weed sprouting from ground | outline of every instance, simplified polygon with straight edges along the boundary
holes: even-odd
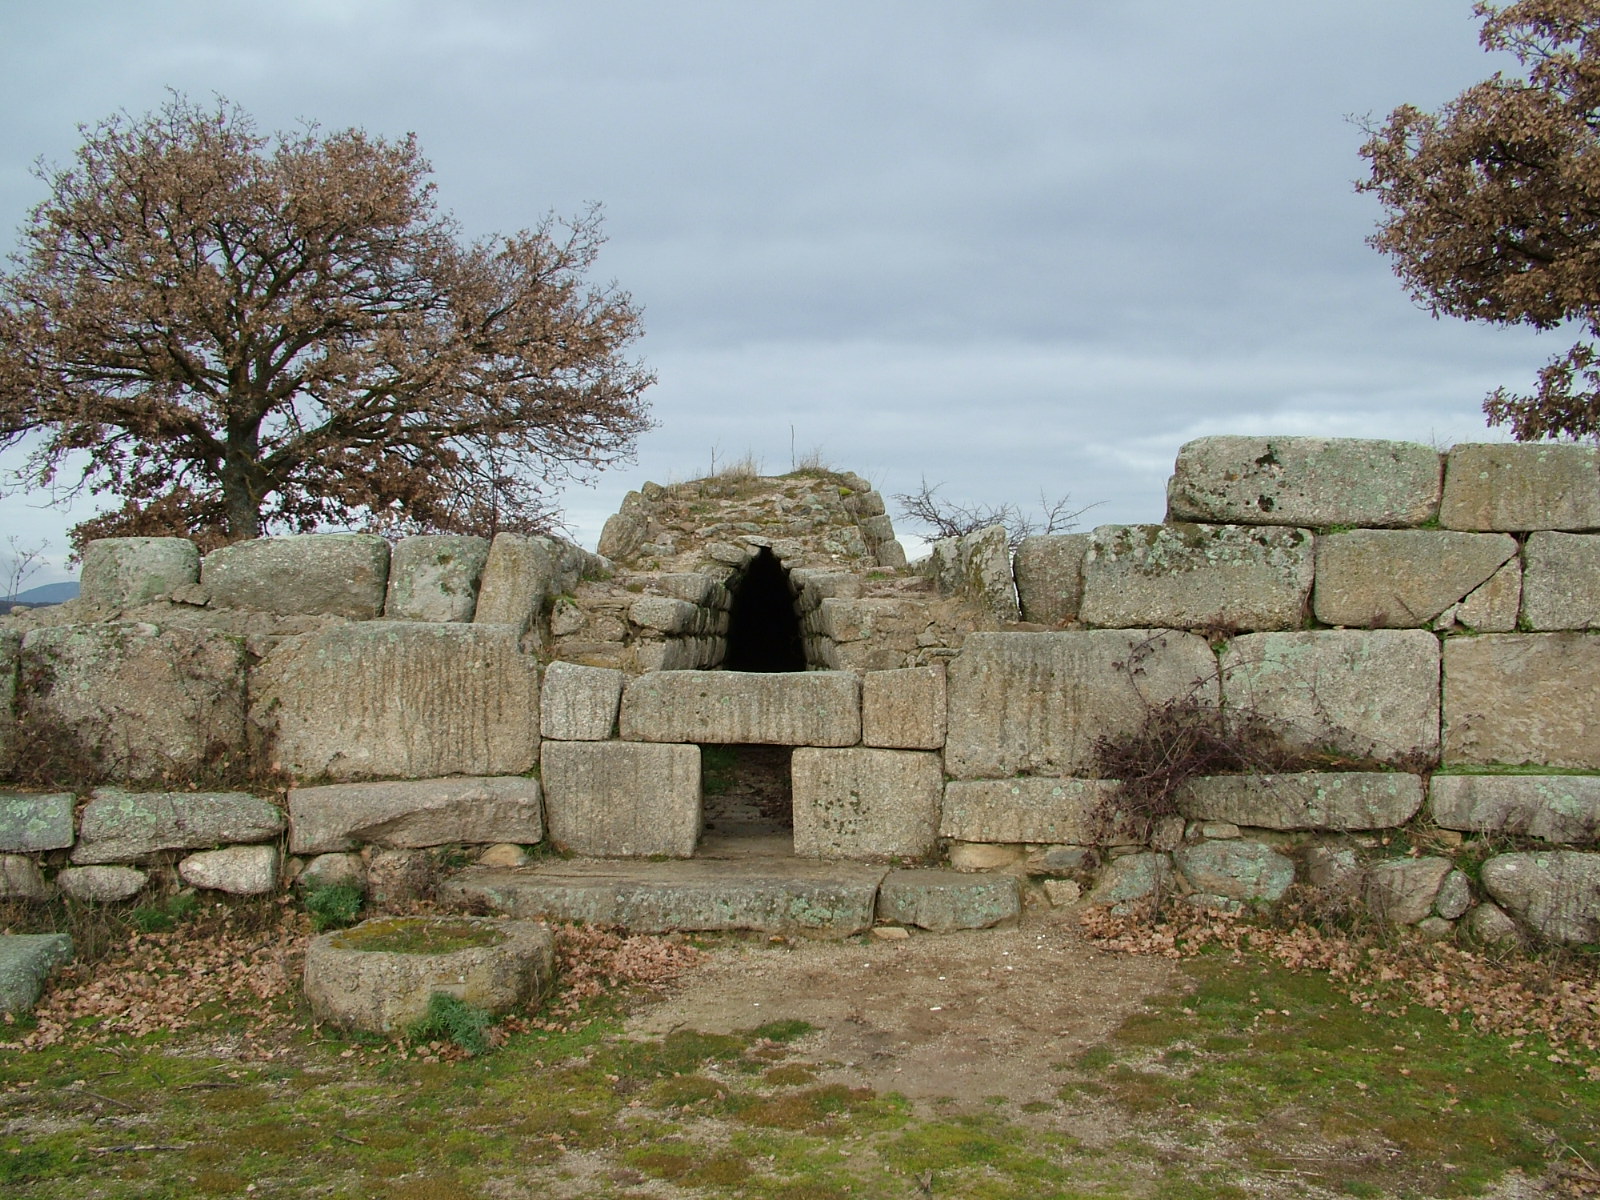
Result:
[[[171,932],[185,919],[197,913],[200,907],[200,900],[191,892],[179,892],[156,903],[140,905],[132,909],[129,915],[130,922],[138,932],[147,934]]]
[[[413,1042],[449,1041],[470,1055],[483,1054],[489,1047],[487,1031],[493,1020],[489,1013],[446,993],[436,992],[430,996],[427,1014],[408,1028],[407,1035]]]
[[[307,888],[302,897],[302,903],[310,919],[312,928],[316,933],[350,926],[359,918],[365,902],[365,894],[360,886],[350,883],[341,883]]]

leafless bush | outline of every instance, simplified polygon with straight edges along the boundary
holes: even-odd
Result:
[[[903,517],[932,531],[937,538],[960,537],[994,525],[1001,525],[1006,529],[1008,541],[1013,551],[1026,536],[1063,534],[1074,528],[1079,517],[1095,505],[1072,508],[1070,492],[1051,502],[1041,488],[1037,514],[1013,502],[996,505],[971,505],[949,500],[938,494],[943,484],[929,485],[924,477],[917,491],[893,496]]]
[[[6,549],[0,553],[0,599],[13,600],[20,594],[26,583],[43,565],[41,560],[49,542],[42,542],[36,546],[25,546],[18,535],[11,534],[6,536]]]
[[[1097,777],[1120,781],[1115,796],[1103,803],[1095,819],[1104,832],[1132,827],[1147,838],[1161,818],[1180,815],[1179,798],[1192,779],[1213,774],[1269,774],[1318,766],[1345,765],[1331,756],[1299,747],[1282,721],[1246,705],[1232,704],[1225,710],[1209,695],[1220,683],[1220,671],[1196,682],[1186,694],[1158,703],[1146,698],[1141,684],[1148,660],[1165,645],[1165,638],[1157,634],[1131,646],[1128,655],[1114,666],[1126,675],[1146,705],[1145,718],[1133,729],[1100,737],[1094,746],[1094,770]]]
[[[1224,712],[1195,693],[1150,707],[1143,723],[1129,732],[1099,737],[1095,746],[1095,773],[1102,778],[1120,781],[1116,797],[1104,805],[1097,819],[1102,828],[1125,828],[1130,824],[1147,839],[1159,819],[1179,814],[1178,800],[1190,780],[1215,774],[1270,773],[1293,768],[1302,757],[1285,745],[1273,723],[1255,713]]]

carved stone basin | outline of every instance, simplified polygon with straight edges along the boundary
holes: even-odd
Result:
[[[369,920],[351,928],[319,936],[308,946],[303,983],[315,1020],[348,1029],[387,1034],[419,1021],[426,1013],[432,994],[443,993],[496,1015],[537,1000],[548,990],[553,978],[553,935],[538,922],[458,917],[392,917]]]

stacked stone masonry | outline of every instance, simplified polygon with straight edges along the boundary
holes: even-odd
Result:
[[[1340,894],[1428,932],[1600,941],[1600,733],[1589,718],[1600,698],[1600,451],[1576,445],[1464,445],[1450,449],[1351,439],[1217,437],[1184,446],[1169,486],[1167,522],[1023,539],[1013,553],[999,527],[936,543],[927,561],[908,567],[880,496],[860,477],[817,471],[770,479],[737,473],[631,493],[591,554],[555,538],[312,534],[239,543],[203,556],[181,538],[114,539],[87,547],[81,600],[0,623],[0,769],[17,784],[0,794],[0,891],[34,899],[56,890],[101,901],[136,895],[155,873],[226,891],[269,890],[297,869],[323,879],[368,869],[374,857],[445,845],[539,844],[590,856],[693,856],[703,827],[701,746],[791,746],[794,853],[819,860],[938,861],[1021,880],[1038,895],[1132,905],[1159,893],[1222,908],[1277,901],[1294,884]],[[1104,765],[1165,722],[1199,721],[1271,756],[1269,766],[1193,778],[1155,810],[1140,808]],[[772,611],[802,670],[726,670],[757,575],[778,580]],[[83,795],[48,783],[62,754],[103,781]],[[1460,869],[1484,837],[1496,848],[1475,874]],[[281,779],[285,790],[225,786],[242,779]]]

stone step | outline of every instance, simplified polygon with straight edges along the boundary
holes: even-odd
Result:
[[[548,860],[517,868],[467,868],[442,884],[446,896],[516,917],[615,925],[639,932],[749,930],[839,939],[866,931],[879,919],[941,931],[985,927],[1014,920],[1020,915],[1020,886],[1012,876],[960,874],[941,870],[908,870],[861,863],[811,860],[767,852],[772,844],[743,848],[739,839],[730,839],[711,856],[664,861],[605,859]]]
[[[46,978],[53,967],[71,962],[74,950],[71,937],[64,933],[34,935],[12,934],[0,935],[0,1014],[18,1014],[28,1012],[40,996]]]

